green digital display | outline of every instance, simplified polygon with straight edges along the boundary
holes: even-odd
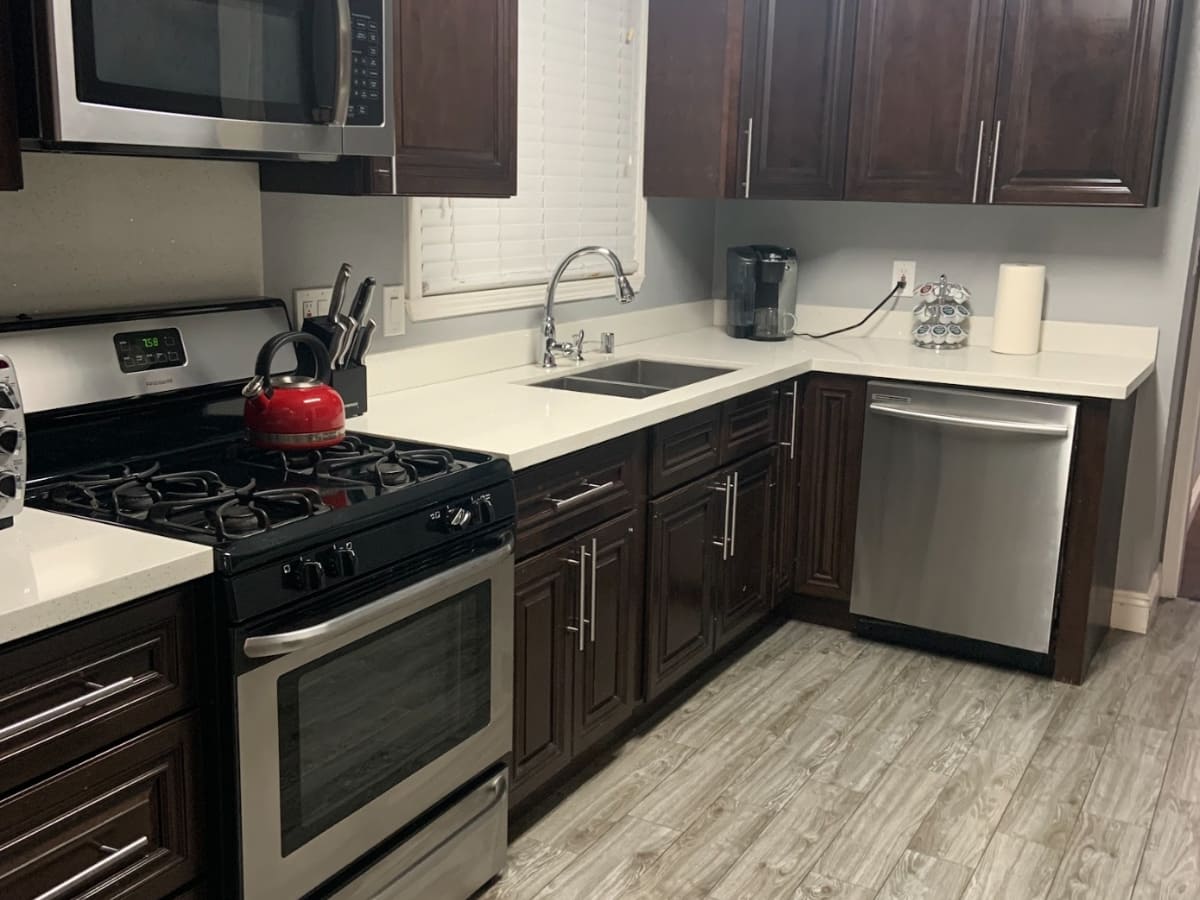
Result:
[[[143,347],[147,349],[155,349],[159,347],[160,343],[160,337],[143,337],[142,340]]]

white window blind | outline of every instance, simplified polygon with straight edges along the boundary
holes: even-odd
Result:
[[[508,200],[422,198],[414,201],[417,220],[422,294],[428,296],[544,284],[561,259],[572,250],[586,244],[600,244],[615,250],[628,272],[636,271],[641,261],[635,258],[639,204],[637,185],[640,145],[640,32],[642,0],[521,0],[519,7],[518,155],[518,196]],[[571,268],[571,278],[612,272],[601,259],[587,257]]]

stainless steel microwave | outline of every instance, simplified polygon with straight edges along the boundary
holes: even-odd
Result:
[[[161,155],[323,159],[344,156],[389,156],[394,153],[392,87],[392,28],[390,0],[16,0],[14,6],[22,136],[29,147],[107,152],[140,152]]]

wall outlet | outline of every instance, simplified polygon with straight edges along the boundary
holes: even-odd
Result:
[[[293,289],[293,315],[296,326],[301,327],[305,319],[327,314],[332,294],[332,286],[316,288],[298,289]]]
[[[895,261],[893,265],[893,273],[889,288],[894,288],[897,283],[904,279],[906,283],[899,296],[904,297],[914,297],[916,273],[916,261]]]
[[[398,336],[406,334],[406,306],[403,286],[388,285],[383,288],[382,294],[383,310],[382,326],[384,336]]]

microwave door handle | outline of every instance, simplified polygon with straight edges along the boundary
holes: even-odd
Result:
[[[312,120],[317,123],[337,126],[344,125],[348,117],[352,72],[351,34],[352,28],[349,0],[323,0],[312,5],[309,12],[312,43],[311,67],[313,95]]]
[[[514,538],[510,533],[505,535],[501,546],[497,549],[379,599],[374,602],[318,624],[292,631],[246,638],[243,644],[243,652],[247,658],[262,659],[283,656],[331,640],[404,607],[432,593],[443,591],[450,585],[482,575],[514,554]]]
[[[350,0],[336,0],[338,47],[337,51],[336,87],[334,114],[334,124],[340,126],[346,125],[348,119],[352,80],[352,24]]]

